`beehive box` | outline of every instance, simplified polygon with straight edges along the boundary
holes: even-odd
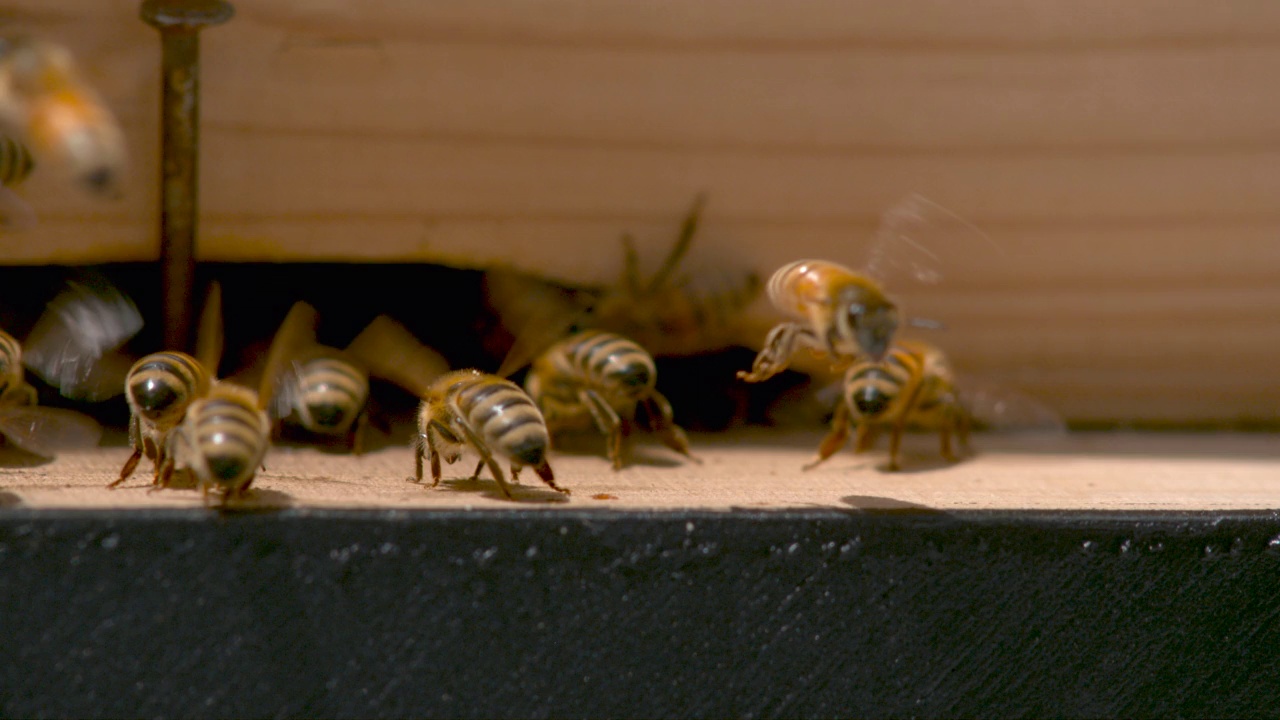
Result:
[[[1280,103],[1269,87],[1280,63],[1280,8],[1264,2],[903,2],[420,3],[408,0],[262,0],[240,4],[233,22],[203,34],[200,259],[215,269],[269,262],[286,278],[303,264],[338,263],[367,286],[340,289],[376,308],[386,265],[429,264],[470,271],[509,267],[569,286],[616,283],[625,231],[635,236],[646,269],[660,263],[693,196],[710,198],[688,263],[692,271],[733,262],[763,274],[799,256],[864,263],[885,210],[912,193],[929,198],[978,228],[938,248],[940,283],[894,288],[914,314],[946,323],[936,338],[961,369],[1042,401],[1076,426],[1269,431],[1280,417],[1280,245],[1276,245]],[[1179,631],[1172,614],[1123,633],[1152,587],[1196,587],[1178,608],[1214,606],[1207,578],[1244,578],[1248,612],[1193,620],[1194,647],[1223,662],[1271,636],[1275,621],[1257,605],[1273,562],[1280,451],[1271,432],[1138,435],[1113,431],[1021,442],[979,438],[980,456],[954,467],[935,461],[929,440],[913,447],[915,473],[884,474],[878,462],[842,454],[814,473],[798,472],[820,437],[818,427],[694,435],[702,465],[681,463],[645,446],[635,466],[615,475],[591,451],[560,458],[557,473],[576,494],[563,504],[526,486],[522,508],[556,509],[545,517],[509,509],[490,484],[451,478],[434,494],[403,482],[413,463],[407,447],[391,445],[359,460],[296,447],[272,453],[252,506],[286,509],[286,531],[253,517],[236,526],[230,551],[197,555],[214,577],[246,572],[268,585],[288,563],[243,570],[253,548],[308,548],[342,523],[312,508],[392,511],[343,521],[342,538],[369,534],[328,554],[345,568],[377,568],[401,521],[433,508],[440,523],[409,531],[420,550],[453,532],[469,510],[491,509],[457,548],[459,577],[432,597],[457,610],[479,584],[538,573],[538,546],[564,570],[549,587],[597,569],[610,579],[588,595],[617,606],[638,578],[767,577],[789,553],[812,562],[788,610],[744,609],[724,653],[765,653],[758,638],[809,612],[837,630],[786,646],[788,667],[822,686],[804,692],[772,678],[738,704],[682,693],[601,700],[584,679],[559,686],[547,675],[472,658],[466,634],[439,642],[491,670],[496,690],[473,711],[556,712],[768,714],[903,714],[1188,712],[1219,691],[1241,711],[1260,710],[1276,669],[1238,682],[1210,669],[1174,693],[1184,667],[1159,654],[1125,681],[1094,668],[1107,691],[1092,695],[1046,680],[1051,663],[1163,644]],[[73,46],[126,129],[133,165],[123,200],[95,202],[37,175],[28,191],[42,222],[29,234],[0,237],[0,264],[148,263],[158,258],[158,38],[126,0],[16,0],[6,4],[8,22]],[[34,549],[21,527],[43,528],[105,564],[122,537],[99,524],[70,526],[59,508],[198,508],[195,493],[102,490],[128,451],[115,447],[4,473],[12,548]],[[872,642],[802,587],[830,588],[853,556],[870,583],[918,580],[927,593],[850,596],[895,623],[916,610],[931,628],[957,613],[1015,629],[1007,653],[977,651],[970,675],[956,669],[931,629]],[[357,695],[368,679],[355,671],[327,688],[286,673],[244,694],[206,692],[224,712],[460,712],[466,682],[397,703]],[[1092,616],[1093,630],[1054,629],[1048,654],[1026,639],[1090,583],[1115,587],[1116,616]],[[642,622],[691,629],[666,605],[620,616],[570,607],[619,643]],[[143,558],[142,538],[183,532],[181,515],[117,515],[130,558]],[[655,641],[638,645],[649,671],[694,647]],[[775,317],[764,302],[752,307],[741,343],[758,342]],[[570,632],[568,645],[620,672],[625,659]],[[237,604],[220,622],[252,621],[258,639],[275,627],[254,606]],[[856,645],[864,660],[855,675],[813,660]],[[1208,639],[1236,621],[1265,629],[1228,648]],[[868,669],[916,656],[920,673],[911,683]],[[749,687],[754,673],[731,661],[716,681],[721,688]],[[358,595],[381,608],[396,607],[372,571]],[[1004,677],[1030,688],[1024,696],[966,692]],[[516,657],[565,639],[520,632]],[[604,569],[582,558],[653,558],[634,578],[627,562]],[[927,539],[928,557],[885,539],[897,531]],[[995,592],[1011,598],[1002,612],[982,616],[980,599]],[[428,634],[440,616],[389,612]],[[985,571],[1010,573],[998,588],[961,580]],[[557,551],[525,539],[558,533],[575,539]],[[162,556],[169,578],[186,578],[184,555]],[[130,713],[144,693],[115,692],[113,707]],[[437,308],[405,306],[403,288],[388,311],[414,316]],[[764,588],[747,580],[714,585],[728,595]],[[63,706],[34,694],[18,713]],[[487,550],[525,559],[491,570]],[[937,602],[957,586],[969,609]],[[1107,511],[1156,513],[1090,523]],[[694,683],[707,668],[696,663],[676,679]],[[971,513],[1011,511],[986,526]],[[943,530],[928,530],[935,512],[949,513]],[[232,668],[237,651],[227,650],[214,665]],[[81,687],[116,686],[99,673]],[[1031,551],[1008,537],[1044,539]],[[571,622],[551,610],[536,622]],[[526,679],[543,695],[522,697]],[[690,541],[707,522],[713,537]],[[883,693],[854,692],[864,680]]]

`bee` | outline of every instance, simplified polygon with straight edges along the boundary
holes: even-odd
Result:
[[[960,460],[951,442],[955,435],[963,453],[969,453],[969,436],[972,420],[969,411],[961,402],[950,364],[940,349],[926,343],[903,341],[893,345],[882,360],[864,360],[849,367],[844,376],[842,402],[837,404],[830,431],[820,444],[817,458],[804,468],[812,469],[843,447],[848,438],[851,423],[856,426],[855,452],[862,452],[871,448],[876,429],[888,426],[891,432],[888,469],[895,472],[901,468],[899,456],[902,435],[909,425],[939,431],[941,456],[949,462]]]
[[[776,269],[767,284],[767,294],[774,308],[792,319],[778,324],[768,333],[750,371],[739,371],[737,377],[748,382],[761,382],[785,369],[802,346],[827,357],[835,368],[842,368],[864,356],[877,363],[884,359],[904,318],[898,304],[884,292],[892,275],[903,274],[917,282],[931,285],[940,279],[941,252],[962,246],[955,241],[975,237],[989,243],[991,238],[963,219],[920,195],[912,195],[890,208],[884,216],[867,261],[860,271],[832,261],[816,259],[797,260]],[[920,318],[906,318],[905,323],[918,327],[936,328],[938,323]],[[924,235],[942,236],[933,245],[920,241]]]
[[[221,489],[224,506],[230,499],[243,495],[252,482],[268,450],[271,423],[259,392],[228,382],[214,382],[204,396],[193,401],[187,409],[181,423],[167,435],[159,479],[159,486],[167,488],[175,471],[181,469],[191,472],[207,503],[210,489]]]
[[[549,434],[544,418],[531,398],[514,383],[500,377],[473,370],[458,370],[439,376],[426,389],[418,414],[418,437],[415,443],[416,481],[422,482],[424,453],[429,456],[434,487],[441,479],[440,457],[451,464],[459,459],[464,448],[469,447],[481,456],[473,479],[487,466],[505,496],[511,498],[510,488],[497,461],[498,456],[510,461],[513,482],[522,466],[531,466],[542,481],[556,491],[568,495],[570,490],[557,486],[546,455],[549,444]]]
[[[101,427],[92,419],[74,411],[36,406],[36,389],[25,381],[21,346],[15,338],[4,331],[0,331],[0,433],[6,440],[24,451],[43,457],[52,458],[62,449],[96,447],[101,435]]]
[[[60,45],[26,36],[0,37],[0,126],[10,138],[26,145],[37,159],[48,157],[65,169],[83,188],[95,195],[113,197],[118,195],[125,164],[125,143],[118,122],[97,93],[82,77],[71,53]]]
[[[695,238],[706,196],[699,193],[683,222],[676,241],[656,272],[647,279],[643,278],[633,236],[623,234],[623,266],[619,283],[605,288],[563,289],[532,277],[502,270],[492,270],[484,276],[486,298],[515,338],[497,373],[505,377],[522,368],[556,342],[576,330],[597,329],[621,334],[643,345],[652,355],[691,355],[738,344],[740,329],[737,325],[745,309],[759,297],[763,286],[757,273],[725,263],[719,267],[690,276],[677,273]]]
[[[622,468],[622,440],[638,409],[643,407],[646,424],[668,447],[692,459],[687,438],[683,430],[673,422],[671,405],[656,389],[656,370],[652,357],[638,344],[620,335],[587,329],[553,345],[535,361],[525,381],[525,388],[545,417],[549,430],[591,422],[608,438],[607,453],[615,471]]]
[[[167,484],[167,478],[162,483],[162,471],[168,463],[169,437],[183,421],[193,403],[208,394],[213,386],[222,350],[221,290],[219,282],[210,283],[199,325],[196,356],[177,351],[163,351],[146,355],[135,362],[125,377],[124,390],[130,412],[129,437],[133,451],[123,466],[118,478],[109,483],[107,487],[117,487],[132,475],[143,456],[153,461],[153,485]]]
[[[439,354],[419,342],[400,324],[385,315],[378,316],[343,350],[318,344],[315,334],[317,315],[315,309],[305,302],[297,302],[290,310],[277,333],[275,342],[281,355],[279,376],[271,383],[273,416],[291,422],[314,434],[334,437],[349,436],[352,450],[358,455],[363,450],[363,436],[368,424],[370,375],[393,381],[421,398],[430,381],[447,370],[447,364]]]
[[[129,437],[133,452],[122,467],[119,477],[107,486],[114,487],[126,481],[133,474],[143,455],[152,460],[155,468],[153,480],[158,485],[160,481],[160,468],[165,464],[168,436],[182,421],[190,404],[208,393],[213,381],[204,363],[190,355],[175,351],[164,351],[145,356],[136,362],[130,370],[125,383],[125,395],[130,410]]]

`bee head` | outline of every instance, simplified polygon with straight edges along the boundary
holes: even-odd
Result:
[[[879,293],[860,287],[852,287],[847,289],[840,300],[835,330],[839,338],[854,347],[832,348],[837,352],[843,350],[843,354],[862,354],[877,362],[883,359],[889,348],[899,324],[898,307]]]

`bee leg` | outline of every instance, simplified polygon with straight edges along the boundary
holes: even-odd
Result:
[[[951,440],[952,428],[950,424],[944,424],[939,433],[940,437],[940,453],[947,462],[954,463],[958,462],[960,458],[954,453]]]
[[[668,447],[695,462],[702,463],[701,459],[691,455],[688,439],[685,431],[674,422],[672,409],[668,400],[655,390],[645,402],[650,429],[657,434],[660,440]]]
[[[569,489],[558,486],[555,482],[553,473],[549,464],[544,458],[543,462],[534,468],[535,472],[544,483],[553,489],[566,495],[572,494]]]
[[[429,451],[430,459],[430,464],[433,481],[432,486],[438,486],[442,475],[440,460],[440,454],[435,445],[434,428],[429,424],[426,431],[426,439]]]
[[[350,447],[353,454],[357,456],[363,455],[364,451],[364,437],[367,431],[367,427],[369,423],[369,417],[367,407],[357,416],[351,438],[351,443]]]
[[[485,462],[482,458],[478,463],[473,474],[468,480],[474,481],[478,481],[481,473],[485,465]]]
[[[622,237],[624,256],[624,265],[621,284],[629,296],[634,297],[639,296],[642,290],[642,286],[639,269],[639,259],[634,240],[630,233],[624,233]]]
[[[786,322],[775,326],[765,338],[764,345],[755,358],[750,371],[739,371],[736,377],[747,382],[761,382],[786,369],[792,357],[798,348],[802,339],[812,340],[812,333],[796,323]]]
[[[817,457],[802,467],[803,470],[811,470],[827,459],[845,445],[849,434],[849,413],[846,405],[842,402],[836,406],[830,431],[824,438],[820,444]],[[863,428],[860,424],[859,431]]]
[[[901,441],[904,431],[904,425],[902,421],[894,424],[890,437],[889,458],[889,462],[887,466],[887,470],[895,472],[901,470],[900,459],[899,461]]]
[[[108,484],[107,488],[114,488],[126,481],[129,476],[133,473],[139,463],[143,453],[141,447],[135,447],[134,451],[126,461],[121,471],[119,478]]]
[[[878,436],[878,431],[874,426],[868,423],[862,423],[858,425],[855,438],[854,449],[854,453],[862,453],[872,449]]]
[[[598,430],[607,436],[607,454],[612,464],[614,470],[620,470],[622,466],[622,441],[621,420],[613,408],[609,406],[607,402],[592,390],[583,390],[578,393],[579,400],[589,411]]]
[[[481,464],[488,467],[506,498],[513,499],[504,475],[487,446],[480,437],[476,435],[467,423],[461,423],[459,426],[466,440],[481,457]],[[479,472],[477,469],[477,478]]]
[[[423,476],[423,465],[424,445],[423,438],[420,436],[415,439],[413,445],[415,464],[415,475],[406,479],[409,482],[421,483]]]

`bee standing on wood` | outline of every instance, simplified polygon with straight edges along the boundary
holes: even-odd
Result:
[[[691,459],[687,437],[682,429],[673,422],[671,405],[656,389],[656,369],[649,353],[627,338],[608,332],[588,330],[576,334],[554,345],[534,361],[524,387],[541,410],[552,433],[560,428],[592,423],[607,439],[607,454],[615,470],[622,468],[622,441],[639,407],[643,409],[644,422],[668,447]]]
[[[419,437],[415,443],[415,478],[420,483],[423,477],[423,456],[428,454],[434,486],[438,484],[442,475],[440,458],[451,464],[460,459],[462,450],[468,447],[481,456],[473,477],[478,477],[483,467],[488,467],[504,495],[510,499],[511,492],[497,459],[509,460],[513,482],[522,466],[530,466],[543,482],[556,491],[568,495],[570,490],[557,486],[546,455],[549,444],[549,433],[542,415],[528,395],[511,381],[474,370],[459,370],[442,375],[431,383],[423,397],[418,416]]]
[[[159,477],[159,485],[166,488],[177,470],[190,472],[207,503],[211,490],[220,491],[224,507],[230,500],[243,496],[252,483],[270,446],[271,424],[267,411],[274,379],[289,356],[290,350],[277,337],[268,351],[262,376],[256,390],[229,380],[214,381],[204,396],[196,398],[187,409],[181,423],[167,435]],[[211,315],[210,306],[218,308],[216,321],[202,318],[201,329],[207,325],[217,328],[216,345],[198,354],[212,357],[207,366],[216,369],[222,348],[220,294],[216,294],[218,303],[207,303],[205,316]]]
[[[866,360],[855,364],[844,375],[842,401],[837,404],[830,431],[820,445],[817,458],[805,466],[805,470],[815,467],[839,450],[847,441],[851,423],[856,426],[855,453],[870,449],[877,427],[890,427],[889,471],[900,470],[899,454],[902,435],[909,425],[939,431],[942,457],[951,463],[960,460],[952,445],[952,435],[957,437],[964,452],[968,452],[968,438],[971,422],[969,412],[961,403],[952,371],[945,355],[938,348],[919,342],[904,341],[895,344],[881,361]]]
[[[94,447],[101,437],[101,427],[92,419],[74,411],[36,406],[36,389],[25,381],[21,346],[16,339],[4,331],[0,331],[0,436],[22,450],[42,457],[53,458],[60,450]]]
[[[166,465],[170,434],[182,423],[191,405],[210,392],[222,353],[221,286],[215,282],[210,285],[199,324],[197,357],[176,351],[162,351],[144,356],[133,365],[125,379],[125,396],[130,409],[129,436],[133,452],[122,467],[119,477],[107,486],[115,487],[126,481],[133,473],[144,455],[153,462],[153,485],[162,484],[162,468]]]

